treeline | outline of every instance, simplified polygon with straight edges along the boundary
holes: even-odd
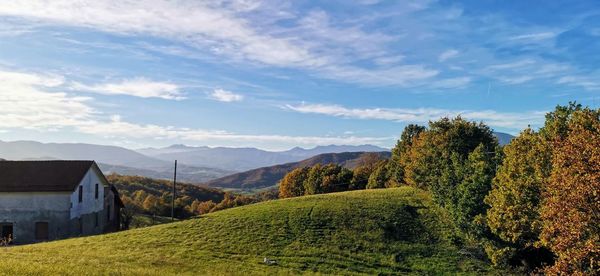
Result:
[[[459,117],[453,119],[445,118],[429,123],[427,127],[415,125],[407,126],[394,149],[390,161],[370,161],[351,171],[332,165],[314,167],[294,170],[281,180],[279,194],[284,197],[366,188],[381,188],[409,185],[429,191],[438,205],[445,209],[454,221],[455,235],[454,242],[467,248],[479,246],[495,265],[511,267],[533,273],[600,275],[600,112],[572,103],[567,106],[560,106],[546,115],[544,126],[538,130],[526,128],[508,146],[500,147],[490,128],[482,123],[469,122]]]
[[[299,196],[343,191],[379,187],[379,175],[386,173],[381,173],[382,169],[386,167],[387,160],[382,160],[379,154],[373,153],[367,153],[362,155],[358,162],[358,166],[353,170],[348,169],[336,164],[330,164],[324,165],[320,164],[310,167],[297,168],[285,175],[283,179],[279,182],[279,197],[283,198]]]
[[[125,216],[129,216],[126,220],[131,218],[134,214],[141,214],[155,216],[171,216],[172,196],[172,182],[167,180],[161,180],[138,176],[127,176],[112,174],[106,177],[109,182],[115,185],[121,195],[121,199],[125,205]],[[215,211],[271,199],[277,198],[276,192],[272,191],[267,191],[250,196],[246,195],[240,195],[215,189],[203,187],[185,183],[177,183],[176,188],[175,211],[175,217],[179,219],[185,219],[190,217]]]

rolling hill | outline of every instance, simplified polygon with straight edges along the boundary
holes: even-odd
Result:
[[[343,153],[331,153],[321,154],[301,161],[250,170],[245,172],[238,173],[213,180],[207,182],[206,185],[212,187],[235,189],[255,189],[269,187],[276,185],[287,173],[297,168],[313,166],[317,164],[327,164],[332,163],[341,165],[348,168],[353,168],[357,165],[358,159],[366,153],[363,152],[347,152]],[[390,158],[391,152],[378,152],[377,154],[382,158]]]
[[[487,274],[506,275],[506,271],[497,271],[465,250],[456,247],[447,239],[449,222],[445,213],[436,207],[426,192],[408,187],[389,189],[356,191],[271,201],[215,212],[195,219],[117,233],[31,245],[1,248],[0,268],[8,275],[47,275],[51,274],[74,275],[264,275],[299,274],[392,275],[403,274],[426,275]],[[264,263],[264,257],[275,262],[269,265]]]

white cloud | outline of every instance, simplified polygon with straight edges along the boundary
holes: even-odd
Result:
[[[573,86],[578,86],[582,87],[587,90],[599,90],[600,88],[600,81],[598,81],[594,78],[590,78],[582,76],[568,75],[569,76],[565,76],[558,79],[557,84],[565,84]]]
[[[27,129],[45,132],[59,130],[87,134],[126,141],[138,139],[197,141],[212,145],[221,145],[225,144],[254,146],[261,145],[271,148],[279,146],[283,148],[299,145],[306,146],[337,144],[349,144],[353,145],[368,144],[379,144],[390,141],[393,137],[362,137],[345,134],[341,136],[297,136],[270,134],[244,134],[221,130],[209,130],[148,124],[141,124],[125,121],[118,115],[107,117],[92,107],[92,98],[86,97],[81,97],[58,91],[67,83],[62,76],[45,75],[41,74],[6,71],[0,70],[0,114],[0,133],[13,129]]]
[[[202,57],[208,52],[218,57],[225,56],[229,58],[218,62],[250,61],[277,67],[287,67],[308,70],[319,77],[371,85],[391,85],[406,86],[423,84],[417,81],[436,76],[437,71],[420,64],[397,64],[401,59],[399,55],[391,54],[384,45],[399,38],[370,29],[366,32],[362,23],[340,24],[323,11],[312,11],[303,17],[270,7],[273,3],[265,4],[259,1],[232,2],[224,1],[182,1],[150,0],[145,2],[128,0],[123,1],[95,0],[79,1],[75,4],[68,0],[31,0],[27,1],[12,1],[0,5],[0,16],[16,17],[34,22],[91,28],[102,31],[128,35],[155,36],[182,43],[198,52],[178,51],[173,48],[153,48],[168,54]],[[283,28],[273,22],[278,18],[293,18],[298,25]],[[356,61],[374,58],[379,67],[369,68],[357,65]],[[409,11],[416,9],[409,4],[405,8]],[[395,68],[385,68],[391,63],[395,64]]]
[[[345,118],[360,119],[383,120],[402,122],[407,122],[424,123],[444,117],[455,117],[459,115],[467,119],[481,121],[491,126],[515,129],[522,129],[530,125],[536,125],[543,121],[545,112],[534,111],[519,113],[507,113],[490,110],[475,111],[471,110],[454,110],[430,108],[405,109],[379,108],[348,108],[338,105],[316,104],[303,104],[299,105],[287,105],[283,108],[301,113],[318,114]]]
[[[225,90],[218,88],[219,89],[215,89],[210,93],[209,97],[214,100],[224,102],[233,102],[242,101],[244,97],[243,95],[237,94],[230,91]]]
[[[306,146],[340,144],[350,145],[373,144],[380,144],[394,138],[392,137],[361,137],[348,135],[342,136],[300,136],[278,135],[266,135],[244,134],[236,133],[220,130],[208,130],[159,126],[151,124],[142,125],[123,121],[119,116],[113,116],[110,121],[104,122],[89,122],[78,127],[79,131],[84,133],[97,135],[109,138],[130,138],[139,139],[148,138],[160,140],[167,139],[176,139],[186,141],[191,141],[202,142],[206,144],[216,144],[232,142],[245,145],[268,144],[302,145]]]
[[[524,60],[520,60],[508,63],[492,65],[487,67],[487,70],[493,70],[491,71],[498,70],[505,70],[509,69],[510,70],[518,68],[522,68],[536,63],[534,60],[530,59],[522,59]]]
[[[130,34],[146,34],[180,40],[189,44],[205,48],[212,48],[214,52],[226,53],[232,55],[240,55],[245,58],[273,65],[304,64],[311,64],[311,57],[307,50],[297,46],[288,39],[282,39],[257,32],[253,29],[242,19],[235,17],[232,11],[203,2],[195,1],[174,1],[154,0],[145,2],[135,1],[110,1],[106,0],[80,1],[75,5],[72,1],[64,0],[47,1],[39,0],[13,1],[0,5],[0,15],[17,16],[35,20],[43,20],[52,23],[88,27],[110,32]]]
[[[439,55],[438,60],[441,62],[443,62],[454,57],[458,56],[459,53],[460,52],[454,49],[450,49],[445,51]]]
[[[43,75],[28,73],[5,71],[0,70],[0,129],[14,128],[51,130],[63,127],[78,125],[80,121],[90,119],[95,112],[87,103],[91,99],[84,97],[80,97],[70,96],[63,92],[56,92],[52,91],[64,83],[64,78],[59,76]]]
[[[438,70],[431,69],[418,65],[402,65],[385,69],[369,70],[357,67],[349,66],[332,66],[324,67],[321,69],[324,75],[336,79],[343,79],[349,82],[377,86],[387,86],[392,85],[405,87],[423,85],[427,79],[431,78],[439,74]]]
[[[509,38],[511,40],[521,40],[534,41],[538,41],[552,38],[556,36],[556,33],[552,32],[542,32],[540,33],[535,33],[519,35],[514,36]]]
[[[465,87],[471,82],[471,78],[469,77],[459,77],[455,78],[452,78],[444,79],[437,81],[433,82],[431,85],[432,88],[437,89],[450,89],[461,88]]]
[[[84,91],[108,95],[126,95],[144,98],[158,98],[174,100],[180,100],[185,98],[179,90],[179,86],[175,84],[167,82],[160,82],[149,80],[145,78],[135,78],[113,83],[106,83],[94,85],[87,85],[79,83],[74,83],[71,88],[75,90],[79,90]]]

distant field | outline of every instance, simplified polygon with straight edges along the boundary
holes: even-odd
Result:
[[[490,268],[487,263],[458,254],[458,249],[448,243],[445,237],[448,230],[444,213],[433,206],[427,193],[411,188],[405,187],[393,189],[357,191],[271,201],[212,213],[197,219],[131,230],[119,233],[10,248],[0,248],[0,272],[8,275],[23,274],[65,274],[72,275],[95,274],[204,274],[217,275],[300,274],[434,274],[504,274]],[[262,263],[265,256],[277,261],[273,266]]]

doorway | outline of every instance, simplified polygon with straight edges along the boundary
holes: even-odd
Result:
[[[0,243],[12,243],[14,239],[13,223],[3,223],[1,224],[0,225]]]

